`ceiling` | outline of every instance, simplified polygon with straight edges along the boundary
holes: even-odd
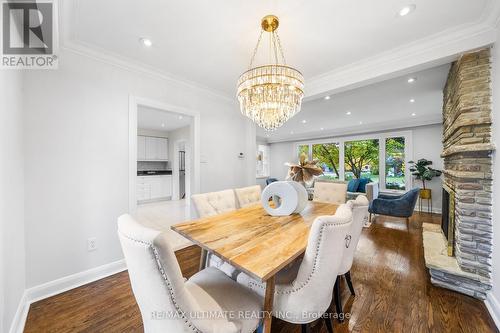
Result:
[[[192,117],[164,111],[144,106],[139,105],[138,110],[138,128],[143,129],[161,131],[171,131],[183,127],[190,125]]]
[[[433,68],[330,96],[330,100],[318,99],[303,103],[302,111],[274,132],[267,132],[260,127],[257,131],[257,136],[271,142],[323,137],[382,130],[442,122],[442,93],[449,69],[449,64]],[[416,82],[408,83],[409,77],[416,78]],[[414,98],[413,104],[409,101]]]
[[[429,36],[475,23],[487,15],[494,0],[411,0],[418,8],[406,17],[399,17],[395,14],[407,3],[400,0],[319,0],[315,1],[297,0],[278,1],[274,0],[237,1],[231,0],[198,1],[190,0],[178,1],[134,0],[75,0],[69,3],[72,13],[67,27],[73,42],[156,69],[173,77],[192,82],[234,99],[237,78],[247,67],[259,33],[261,16],[272,13],[280,17],[279,32],[288,63],[300,69],[306,78],[306,93],[308,83],[325,73],[339,69],[397,48],[417,42]],[[138,42],[142,36],[152,39],[153,46],[147,49]]]

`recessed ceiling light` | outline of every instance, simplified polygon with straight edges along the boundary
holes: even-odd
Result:
[[[324,97],[325,100],[329,100],[331,97],[327,95],[327,96]]]
[[[352,114],[351,111],[347,111],[346,114],[347,115],[351,115]]]
[[[305,124],[307,123],[307,119],[306,121],[305,119],[301,121],[304,125]]]
[[[141,38],[140,41],[145,47],[151,47],[152,45],[152,41],[150,39],[146,38]]]
[[[165,127],[165,123],[163,123],[162,122],[161,127]]]
[[[413,98],[409,100],[410,103],[414,103],[415,102],[415,98],[414,100]]]
[[[416,9],[416,5],[415,4],[411,4],[402,8],[398,13],[398,15],[402,17],[407,15],[414,11]]]
[[[325,129],[322,127],[319,129],[322,131]]]
[[[178,117],[179,120],[182,120],[183,118],[182,114],[181,116],[180,114]]]
[[[409,83],[413,83],[417,80],[416,77],[411,77],[406,81]]]
[[[416,116],[416,113],[412,113],[411,116]]]
[[[364,123],[362,122],[361,120],[359,123],[360,125]]]
[[[294,131],[291,131],[290,134],[294,134]]]

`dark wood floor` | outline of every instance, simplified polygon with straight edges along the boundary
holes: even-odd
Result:
[[[421,228],[421,222],[439,222],[439,216],[431,217],[425,214],[415,214],[411,221],[409,229],[403,220],[381,217],[377,218],[370,228],[364,229],[351,273],[357,297],[351,297],[346,285],[342,285],[344,310],[352,315],[342,324],[335,322],[335,332],[498,332],[482,301],[444,289],[432,286],[429,281],[429,275],[424,265]],[[31,306],[24,332],[142,332],[141,317],[130,287],[127,271],[35,303]],[[185,276],[189,277],[197,271],[200,250],[196,247],[190,247],[176,253]],[[300,327],[277,320],[273,320],[272,333],[281,333],[300,332]],[[312,332],[326,332],[326,328],[319,322],[313,327]]]

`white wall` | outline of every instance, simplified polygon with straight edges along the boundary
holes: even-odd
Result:
[[[442,132],[442,125],[436,124],[437,125],[419,126],[421,127],[398,129],[388,129],[387,131],[411,130],[413,134],[413,159],[425,158],[433,161],[433,167],[440,170],[444,167],[440,155],[442,151],[442,142],[441,138]],[[284,179],[287,173],[288,168],[283,164],[286,162],[297,162],[297,156],[295,150],[295,142],[287,142],[273,143],[270,145],[271,149],[270,153],[271,167],[271,177],[275,177],[279,179]],[[440,213],[441,207],[441,179],[435,178],[427,186],[432,189],[433,196],[433,210]],[[421,186],[421,182],[414,182],[414,186]],[[371,133],[365,133],[362,135],[368,135]]]
[[[197,111],[201,114],[201,153],[206,162],[201,165],[201,191],[211,191],[250,184],[255,177],[253,160],[239,160],[236,155],[241,151],[248,155],[255,153],[255,135],[249,122],[242,117],[236,105],[199,89],[116,67],[63,49],[60,55],[59,69],[52,71],[29,71],[25,77],[25,89],[26,192],[25,201],[26,222],[27,288],[36,285],[118,260],[123,257],[116,234],[116,218],[128,210],[129,177],[128,164],[129,95],[137,96]],[[87,252],[88,237],[97,237],[98,251]]]
[[[424,158],[433,162],[431,167],[442,171],[444,166],[443,160],[440,156],[443,150],[442,143],[442,124],[437,125],[421,126],[412,129],[413,133],[413,158],[416,162],[419,159]],[[441,212],[442,198],[442,182],[441,178],[435,178],[431,181],[426,183],[426,187],[432,190],[433,199],[432,201],[434,212]],[[420,181],[414,180],[412,185],[420,187],[422,186]],[[423,207],[426,211],[426,201],[423,201]]]
[[[24,179],[23,138],[22,89],[22,76],[20,71],[8,70],[0,70],[0,201],[0,331],[4,332],[8,331],[25,288],[25,240],[24,217]]]
[[[494,169],[493,174],[493,204],[492,202],[493,212],[492,218],[493,232],[492,265],[492,281],[493,287],[492,291],[488,296],[486,303],[490,312],[495,320],[497,327],[500,327],[500,208],[498,196],[500,195],[500,181],[499,177],[500,167],[500,154],[497,149],[500,149],[500,70],[500,28],[497,29],[497,41],[492,50],[493,59],[492,62],[492,97],[493,105],[492,112],[493,120],[492,131],[493,141],[496,145],[497,150],[493,155],[493,165]]]

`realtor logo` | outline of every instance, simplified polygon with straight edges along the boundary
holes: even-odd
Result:
[[[15,1],[15,2],[2,2],[2,51],[1,68],[29,69],[53,69],[57,68],[58,58],[54,53],[57,36],[54,31],[56,26],[55,21],[54,8],[55,4],[51,2],[29,2]]]

